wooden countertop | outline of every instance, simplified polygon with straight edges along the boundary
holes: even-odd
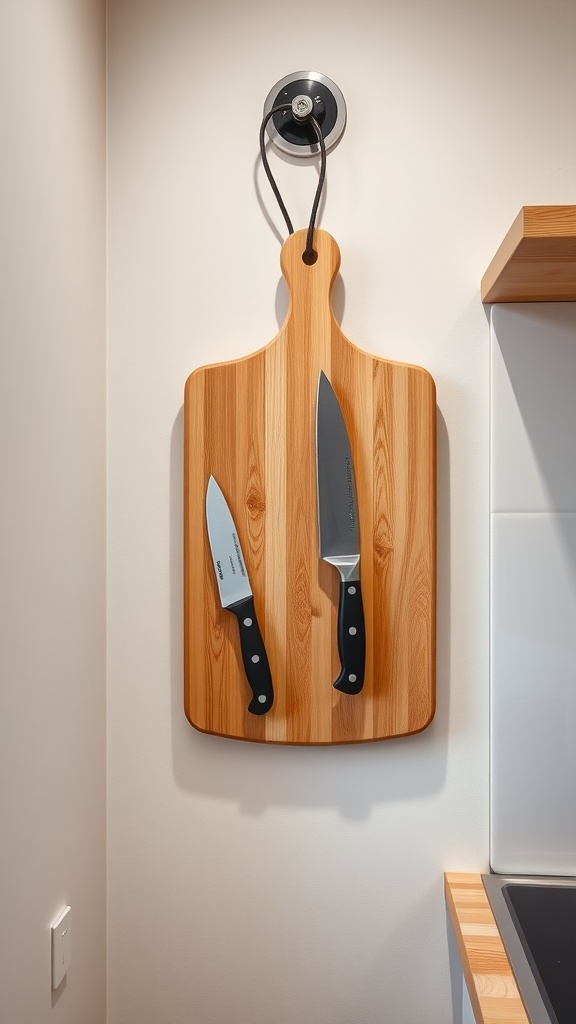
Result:
[[[516,983],[480,874],[445,873],[446,902],[462,962],[464,974],[475,1018],[476,1024],[529,1024],[529,1020]]]

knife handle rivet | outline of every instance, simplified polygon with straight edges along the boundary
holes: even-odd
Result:
[[[248,617],[243,620],[243,624],[248,627],[252,625],[252,619]]]
[[[258,700],[260,703],[264,703],[268,700],[267,699],[266,695],[262,694],[258,696]]]
[[[258,663],[260,659],[261,658],[257,655],[253,655],[250,660],[254,663]]]
[[[354,683],[355,681],[356,683],[357,678],[356,674],[349,674],[348,678],[350,682]]]
[[[356,627],[353,626],[349,628],[349,634],[352,635],[356,635],[357,631]]]
[[[354,594],[356,593],[356,589],[355,586],[349,586],[348,591],[349,594]]]

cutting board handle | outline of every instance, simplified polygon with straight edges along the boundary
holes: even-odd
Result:
[[[325,231],[316,228],[314,235],[314,250],[317,255],[316,263],[306,264],[303,259],[306,245],[307,229],[302,229],[289,236],[282,249],[280,259],[282,272],[287,284],[290,298],[290,303],[285,325],[292,319],[297,327],[305,330],[318,330],[327,313],[334,319],[331,303],[331,293],[335,279],[340,267],[340,251],[333,237]]]

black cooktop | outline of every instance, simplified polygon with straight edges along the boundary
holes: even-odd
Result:
[[[542,998],[553,1024],[576,1024],[576,888],[551,885],[514,884],[502,885],[502,891]]]

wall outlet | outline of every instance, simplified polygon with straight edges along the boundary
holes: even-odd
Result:
[[[51,926],[52,946],[52,990],[57,989],[63,980],[71,963],[71,907],[67,906]]]

